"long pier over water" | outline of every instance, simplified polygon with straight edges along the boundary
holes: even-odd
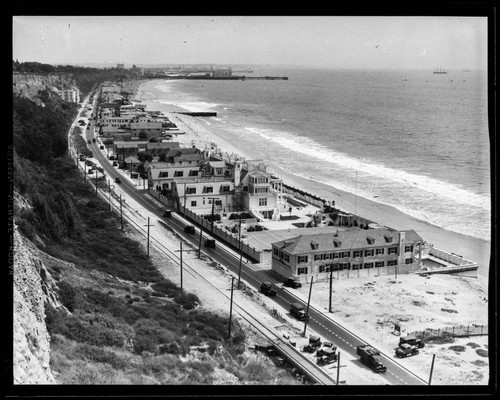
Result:
[[[152,76],[147,76],[151,79],[165,79],[169,80],[178,79],[201,80],[288,80],[288,77],[284,76],[280,77],[270,76],[253,77],[243,76],[213,76],[205,75],[207,76],[201,75],[192,76],[186,75],[178,75],[172,76],[164,75],[166,76],[158,75],[154,75]]]

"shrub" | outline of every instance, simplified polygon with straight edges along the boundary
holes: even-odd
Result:
[[[68,311],[72,312],[76,309],[78,302],[77,298],[78,294],[77,290],[66,281],[65,280],[58,283],[58,287],[59,291],[58,290],[59,298],[60,302],[68,309]]]

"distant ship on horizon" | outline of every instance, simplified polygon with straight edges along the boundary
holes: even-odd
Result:
[[[443,68],[438,68],[432,73],[437,74],[447,74],[447,71]]]

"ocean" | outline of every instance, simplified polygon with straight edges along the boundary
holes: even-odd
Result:
[[[253,67],[253,73],[234,73],[251,76],[288,76],[288,80],[227,81],[190,80],[156,81],[158,110],[164,104],[172,104],[190,111],[217,111],[217,117],[203,118],[202,122],[225,134],[226,139],[257,159],[261,159],[286,171],[394,207],[407,214],[448,230],[478,238],[490,240],[491,222],[490,171],[490,145],[488,129],[487,76],[485,71],[450,71],[446,74],[435,74],[431,71],[407,70],[403,71],[347,70],[300,68]]]

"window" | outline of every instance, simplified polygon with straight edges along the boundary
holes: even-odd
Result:
[[[409,252],[413,252],[413,245],[406,245],[404,251],[406,252],[404,253]]]
[[[308,272],[308,268],[306,267],[300,267],[297,269],[297,273],[298,275],[303,274],[307,274]]]
[[[333,239],[334,248],[335,246],[336,248],[341,246],[341,241],[340,241],[337,239]]]
[[[324,254],[323,255],[323,259],[326,260],[333,258],[331,256],[333,255],[330,253],[326,253]]]
[[[366,239],[368,244],[373,244],[375,240],[373,237],[367,236]]]
[[[388,249],[388,254],[397,254],[397,247],[392,247]]]
[[[284,258],[286,262],[289,262],[290,260],[290,258],[288,254],[286,253],[284,253]]]
[[[308,262],[308,256],[306,255],[304,256],[298,256],[297,262],[300,263],[304,263]]]
[[[382,261],[378,262],[376,262],[375,265],[375,267],[382,267],[384,266],[384,262]]]
[[[196,207],[197,206],[197,202],[195,201],[191,201],[191,207]]]
[[[340,258],[340,253],[332,253],[332,259],[336,259]]]
[[[352,270],[356,270],[360,269],[360,264],[351,264],[351,268]]]
[[[360,251],[353,251],[353,258],[355,258],[360,257],[362,252]]]
[[[209,186],[205,186],[204,189],[204,193],[213,193],[213,187]]]
[[[198,176],[198,172],[200,171],[197,170],[192,170],[189,172],[189,176]]]
[[[391,236],[385,235],[384,234],[384,238],[387,243],[391,243],[393,239]]]
[[[168,176],[168,171],[160,171],[159,174],[159,178],[169,177]]]
[[[364,264],[364,268],[373,268],[374,265],[373,262],[369,262],[371,263],[366,263]]]
[[[185,171],[180,170],[180,171],[178,170],[174,172],[174,177],[183,177],[183,172]]]
[[[389,260],[387,265],[389,266],[393,266],[397,265],[397,260]]]
[[[314,258],[315,261],[322,260],[322,255],[320,254],[316,254],[315,253]]]
[[[277,248],[273,248],[273,251],[274,255],[278,256],[279,254],[279,250]]]
[[[411,258],[407,258],[409,259],[405,259],[405,264],[411,264],[413,263],[413,259]]]
[[[196,194],[196,187],[187,187],[186,189],[186,193],[189,194]]]
[[[259,198],[259,205],[260,207],[265,206],[267,206],[267,198]]]
[[[384,254],[384,250],[383,248],[379,248],[377,249],[376,250],[376,255],[382,255]]]
[[[313,241],[310,242],[311,248],[312,249],[318,249],[318,245],[319,247],[318,243],[317,243]]]
[[[216,199],[215,201],[215,205],[220,206],[222,205],[222,201],[220,199]]]
[[[342,252],[341,255],[342,253],[342,258],[349,258],[350,256],[350,252],[348,251],[346,252]]]
[[[319,270],[320,274],[322,272],[330,272],[331,264],[323,264],[325,265],[321,265],[319,266]]]
[[[221,186],[221,192],[229,192],[230,190],[230,186],[224,185],[226,186]]]
[[[372,249],[368,249],[370,250],[365,250],[364,253],[365,257],[368,256],[373,256],[374,254],[374,250]]]

